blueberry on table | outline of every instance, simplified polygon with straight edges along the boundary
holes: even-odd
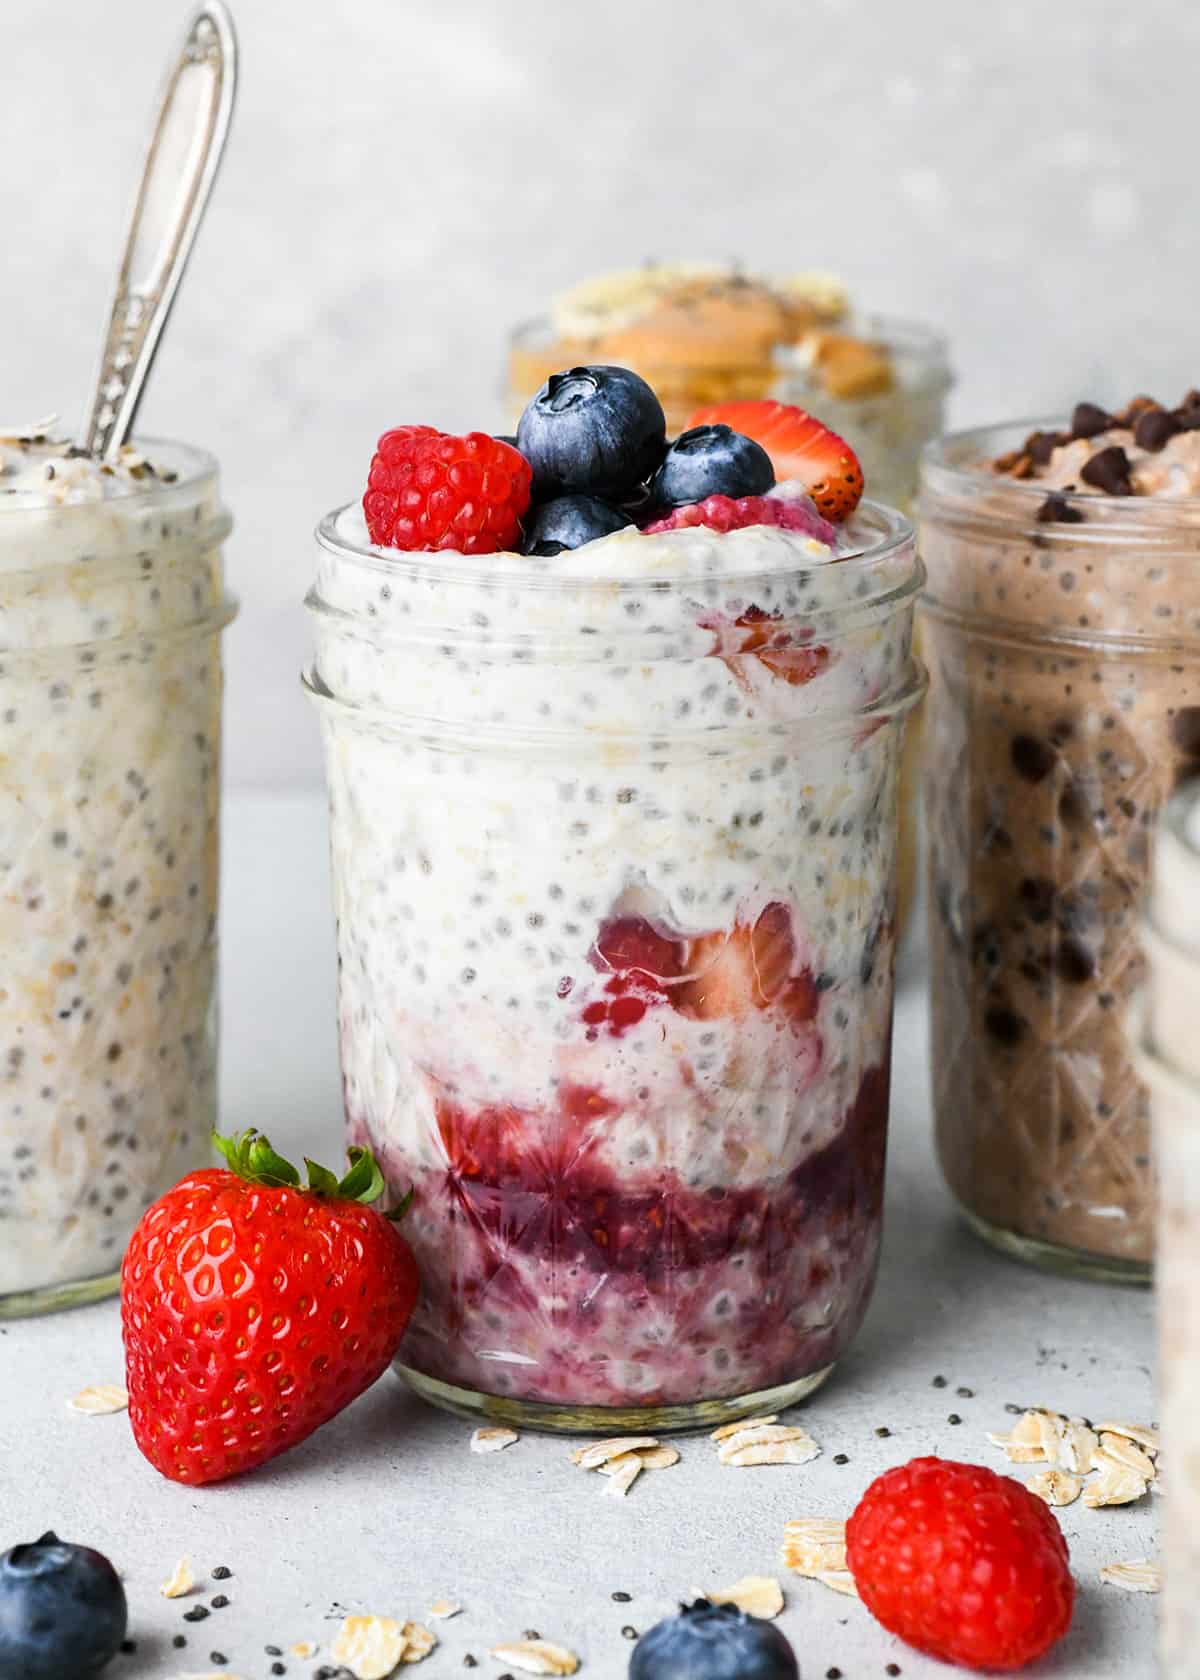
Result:
[[[651,486],[651,501],[656,507],[664,509],[697,503],[716,493],[734,498],[762,495],[774,487],[776,477],[770,456],[758,442],[722,423],[690,427],[671,444]]]
[[[534,508],[525,523],[522,550],[526,555],[548,557],[569,549],[574,549],[632,524],[627,514],[594,496],[575,494],[557,497]]]
[[[47,1532],[36,1542],[16,1545],[0,1556],[0,1680],[83,1680],[99,1672],[118,1651],[126,1634],[127,1606],[121,1581],[109,1560],[93,1549],[60,1541],[53,1532]]]
[[[700,1598],[692,1604],[681,1606],[680,1613],[653,1626],[635,1645],[629,1668],[629,1680],[798,1680],[799,1671],[793,1649],[782,1633],[768,1621],[752,1617],[730,1604],[715,1605]]]
[[[665,420],[662,407],[649,385],[629,369],[594,364],[551,375],[522,414],[517,430],[518,448],[532,468],[534,500],[544,500],[570,492],[590,493],[618,501],[630,499],[660,466],[666,450]]]

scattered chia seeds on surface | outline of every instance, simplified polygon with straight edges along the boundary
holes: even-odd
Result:
[[[828,1669],[826,1673],[826,1680],[842,1680],[842,1671],[836,1666]]]
[[[623,1604],[632,1602],[632,1595],[627,1592],[621,1591],[613,1591],[611,1597],[614,1602]]]
[[[175,1634],[172,1642],[175,1649],[180,1649],[186,1646],[187,1641],[185,1636],[181,1634]]]
[[[889,1676],[894,1678],[901,1675],[902,1671],[900,1667],[897,1663],[893,1662],[886,1665],[885,1673]]]
[[[467,1668],[474,1668],[478,1666],[477,1660],[471,1653],[466,1653],[463,1659],[463,1666]]]
[[[540,1640],[541,1636],[539,1632],[535,1629],[527,1629],[523,1631],[522,1638],[526,1640],[535,1641]]]
[[[629,1625],[624,1625],[621,1630],[622,1637],[628,1640],[637,1640],[639,1637],[638,1631],[633,1627]]]
[[[211,1575],[214,1580],[226,1580],[231,1578],[233,1573],[229,1567],[221,1565],[213,1568]]]
[[[227,1607],[230,1602],[229,1598],[223,1594],[217,1594],[211,1601],[211,1607],[214,1609],[221,1609]]]
[[[844,1465],[849,1462],[849,1458],[847,1454],[843,1453],[838,1453],[833,1456],[833,1462],[837,1465]]]
[[[974,1391],[970,1388],[965,1386],[961,1386],[956,1389],[956,1395],[961,1398],[967,1399],[974,1398]]]
[[[197,1605],[184,1613],[184,1620],[190,1622],[198,1622],[208,1618],[210,1611],[205,1605]]]
[[[225,1654],[217,1651],[211,1651],[209,1660],[217,1667],[222,1668],[227,1667],[228,1659]]]
[[[934,1377],[931,1384],[935,1388],[945,1388],[947,1385],[947,1379],[943,1376],[939,1374]]]
[[[947,1418],[947,1423],[951,1425],[957,1425],[961,1424],[962,1420],[961,1416],[956,1413],[950,1413]]]
[[[286,1665],[280,1661],[276,1661],[271,1664],[270,1672],[273,1676],[281,1676],[287,1673]]]
[[[272,1657],[279,1657],[283,1655],[282,1648],[272,1644],[265,1645],[265,1654]]]
[[[888,1438],[891,1434],[890,1428],[886,1426],[880,1426],[875,1429],[875,1435],[880,1438]]]

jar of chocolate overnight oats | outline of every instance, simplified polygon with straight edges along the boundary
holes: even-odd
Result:
[[[212,458],[181,445],[145,442],[106,466],[40,433],[0,436],[0,1160],[0,1318],[73,1304],[113,1291],[126,1242],[143,1210],[186,1171],[207,1161],[216,1100],[215,983],[221,673],[218,634],[234,613],[222,583],[220,545],[229,529]]]
[[[394,1193],[416,1189],[405,1227],[421,1265],[424,1291],[398,1365],[414,1389],[451,1409],[554,1428],[675,1428],[786,1404],[817,1387],[858,1329],[871,1292],[879,1249],[891,1037],[897,772],[903,723],[924,685],[910,645],[918,571],[911,530],[900,516],[867,504],[841,532],[838,550],[783,528],[623,530],[547,559],[372,548],[359,507],[330,516],[320,527],[311,690],[322,713],[330,789],[344,1091],[351,1139],[374,1147]]]
[[[1159,1329],[1157,1377],[1164,1445],[1171,1468],[1171,1488],[1164,1515],[1165,1586],[1161,1624],[1161,1673],[1171,1676],[1189,1673],[1200,1639],[1200,1450],[1196,1438],[1200,1419],[1200,1032],[1200,784],[1193,784],[1172,797],[1158,830],[1144,932],[1148,969],[1143,1004],[1134,1016],[1135,1056],[1150,1093],[1160,1202],[1156,1283]]]
[[[1115,417],[1082,403],[1067,425],[1001,427],[952,436],[926,454],[921,507],[923,555],[930,575],[922,626],[932,685],[926,715],[926,812],[929,840],[933,1077],[938,1150],[950,1187],[974,1228],[1006,1251],[1044,1265],[1120,1279],[1147,1279],[1155,1246],[1148,1094],[1130,1058],[1126,1014],[1145,967],[1139,922],[1154,820],[1177,781],[1200,768],[1200,394],[1171,412],[1141,398]]]

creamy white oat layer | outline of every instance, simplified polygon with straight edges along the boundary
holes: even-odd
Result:
[[[172,445],[154,446],[154,465],[130,448],[110,473],[60,442],[0,436],[0,945],[6,956],[0,995],[0,1312],[6,1296],[74,1283],[113,1271],[140,1211],[188,1168],[206,1160],[215,1099],[214,991],[220,671],[215,631],[228,619],[218,549],[227,527],[208,460]]]

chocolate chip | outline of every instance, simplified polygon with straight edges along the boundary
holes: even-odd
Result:
[[[1147,409],[1139,415],[1134,428],[1134,440],[1137,446],[1150,452],[1160,452],[1169,440],[1182,429],[1179,421],[1168,411],[1161,409]]]
[[[1130,462],[1124,449],[1118,445],[1111,445],[1092,456],[1081,470],[1081,479],[1086,483],[1110,495],[1123,496],[1134,494],[1130,476]]]
[[[1200,758],[1200,707],[1183,707],[1178,710],[1171,720],[1169,730],[1172,744],[1188,758]]]
[[[1015,1047],[1023,1039],[1026,1029],[1026,1024],[1022,1018],[1010,1009],[998,1006],[994,1006],[986,1011],[984,1017],[984,1026],[988,1033],[1000,1044],[1006,1048]]]
[[[1010,749],[1011,762],[1019,775],[1033,783],[1041,782],[1051,773],[1056,761],[1056,756],[1052,748],[1035,737],[1022,734],[1014,737]]]
[[[1111,418],[1105,410],[1094,404],[1087,402],[1078,403],[1073,412],[1071,426],[1072,436],[1077,439],[1088,439],[1106,431],[1111,423]]]
[[[1036,517],[1037,523],[1082,523],[1086,517],[1082,510],[1059,493],[1055,492],[1048,495],[1039,508]]]
[[[1036,465],[1045,465],[1049,462],[1054,451],[1061,443],[1068,441],[1066,434],[1046,431],[1033,432],[1026,441],[1025,451]]]
[[[1055,960],[1055,967],[1061,978],[1073,984],[1084,984],[1095,974],[1096,960],[1092,951],[1076,939],[1068,937],[1059,944]]]

